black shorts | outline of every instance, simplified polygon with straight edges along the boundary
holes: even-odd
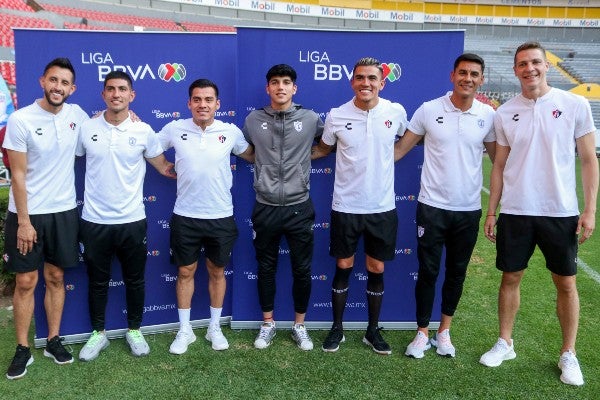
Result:
[[[537,244],[546,259],[546,267],[553,273],[563,276],[571,276],[576,274],[577,270],[576,260],[578,247],[576,231],[579,216],[564,217],[522,216],[520,215],[500,214],[497,224],[497,239],[496,243],[497,253],[496,265],[499,270],[506,272],[513,272],[525,270]]]
[[[8,212],[5,223],[5,245],[4,258],[6,262],[6,269],[11,272],[23,273],[37,270],[46,262],[64,269],[77,266],[79,261],[78,230],[79,221],[78,210],[75,208],[68,211],[45,214],[30,215],[30,221],[37,234],[37,241],[33,246],[33,250],[25,255],[20,254],[17,248],[17,240],[18,218],[16,213]]]
[[[229,263],[233,247],[238,235],[238,231],[233,216],[217,219],[201,219],[186,217],[175,214],[173,214],[170,223],[170,241],[173,263],[178,266],[186,266],[198,261],[202,248],[204,248],[206,257],[217,266],[224,267]]]
[[[394,260],[395,253],[398,219],[396,208],[387,212],[368,214],[354,214],[335,211],[331,211],[330,255],[336,258],[348,258],[354,255],[361,235],[364,235],[364,249],[366,254],[375,259],[382,261]]]

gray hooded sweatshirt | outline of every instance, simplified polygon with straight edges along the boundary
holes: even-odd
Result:
[[[301,203],[309,199],[311,157],[311,148],[314,143],[315,138],[321,136],[323,131],[323,121],[314,111],[305,109],[300,105],[293,103],[291,107],[284,111],[277,111],[269,106],[253,111],[247,116],[243,129],[244,136],[248,142],[254,145],[255,151],[254,184],[257,202],[274,206],[287,206]]]

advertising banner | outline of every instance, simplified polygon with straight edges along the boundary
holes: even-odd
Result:
[[[350,100],[353,95],[349,81],[354,63],[361,57],[375,57],[385,64],[386,84],[380,96],[404,105],[410,117],[422,102],[439,96],[451,88],[449,77],[454,59],[463,51],[464,35],[463,31],[350,32],[239,28],[237,34],[41,30],[15,29],[16,66],[19,83],[19,102],[23,107],[43,95],[39,82],[45,64],[55,57],[69,57],[75,68],[77,89],[67,102],[78,104],[91,116],[106,107],[100,95],[104,78],[111,70],[124,70],[133,78],[136,97],[130,108],[157,132],[171,120],[191,117],[187,105],[189,83],[198,78],[209,78],[219,85],[221,106],[215,118],[242,126],[247,113],[270,102],[265,90],[267,70],[274,64],[288,63],[298,71],[298,91],[293,100],[315,111],[324,119],[329,110]],[[143,191],[148,224],[148,260],[146,270],[146,297],[142,328],[146,333],[177,329],[178,318],[175,291],[177,269],[169,260],[169,223],[176,194],[176,182],[161,176],[149,165]],[[414,286],[417,272],[415,212],[423,153],[418,146],[396,164],[395,192],[399,223],[395,260],[386,264],[382,325],[393,328],[414,328]],[[256,327],[262,319],[257,295],[256,266],[250,218],[255,196],[252,186],[252,165],[232,156],[234,211],[240,234],[226,272],[228,286],[223,313],[223,323],[231,319],[232,328]],[[331,285],[336,261],[328,255],[330,212],[336,159],[333,154],[313,163],[311,173],[311,197],[316,209],[314,254],[312,273],[313,285],[307,318],[308,327],[329,327],[331,318]],[[82,261],[79,267],[66,271],[65,278],[67,293],[61,331],[68,342],[84,341],[91,330],[88,309],[86,268]],[[351,281],[345,320],[357,328],[367,324],[366,275],[361,242]],[[119,263],[115,262],[112,269],[107,310],[107,329],[110,336],[122,336],[126,328],[125,290]],[[285,324],[293,320],[289,247],[282,240],[277,280],[275,318]],[[202,255],[197,269],[191,319],[194,326],[205,326],[209,317],[206,269]],[[44,346],[47,328],[43,303],[44,287],[42,275],[36,293],[36,346]],[[85,159],[76,160],[77,204],[82,205]],[[439,306],[435,306],[433,320],[439,319]],[[169,151],[166,158],[174,160],[173,152]]]

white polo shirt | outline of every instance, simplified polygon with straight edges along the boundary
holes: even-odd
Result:
[[[85,189],[82,216],[84,220],[99,224],[120,224],[138,221],[145,218],[143,199],[143,183],[146,171],[146,158],[158,157],[163,151],[156,134],[148,124],[141,122],[132,122],[129,117],[116,127],[108,123],[103,116],[87,121],[82,127],[77,150],[77,156],[86,155]]]
[[[9,117],[5,139],[3,146],[7,149],[27,153],[27,170],[26,174],[27,206],[29,215],[55,213],[70,210],[76,208],[76,197],[74,179],[74,165],[75,153],[80,127],[89,117],[78,105],[64,103],[58,115],[48,112],[41,108],[36,102],[15,112]],[[12,187],[9,194],[9,211],[17,213]]]
[[[406,112],[402,105],[380,98],[377,106],[368,111],[363,111],[354,105],[354,99],[330,111],[326,118],[322,139],[324,143],[331,146],[337,143],[336,164],[332,209],[343,213],[365,214],[385,212],[395,208],[394,185],[394,144],[398,136],[403,135],[408,123]]]
[[[575,152],[576,144],[575,140],[587,134],[594,134],[595,128],[589,102],[581,96],[552,87],[549,92],[535,101],[518,95],[498,108],[495,119],[495,128],[498,144],[511,147],[503,175],[503,190],[501,200],[501,212],[508,214],[557,217],[575,216],[579,214],[576,192]]]
[[[434,207],[452,211],[473,211],[481,209],[482,167],[483,142],[492,142],[496,141],[493,126],[494,111],[492,107],[474,99],[471,109],[464,112],[453,105],[450,99],[451,91],[444,96],[424,103],[417,109],[410,122],[408,129],[418,135],[424,136],[424,161],[421,177],[420,191],[418,201]]]
[[[165,151],[171,147],[175,148],[175,168],[177,172],[177,196],[173,212],[178,215],[192,218],[205,219],[214,219],[228,217],[233,215],[233,207],[231,191],[232,183],[232,176],[230,155],[243,153],[249,145],[244,138],[242,131],[233,124],[216,120],[210,125],[204,131],[190,119],[171,121],[161,130],[158,136],[162,146]]]

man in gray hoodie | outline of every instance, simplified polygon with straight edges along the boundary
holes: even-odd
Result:
[[[269,69],[266,75],[266,91],[271,100],[271,105],[251,112],[246,118],[243,131],[247,141],[255,146],[254,185],[256,200],[252,215],[254,242],[258,267],[258,286],[259,300],[263,314],[263,323],[254,343],[256,348],[263,349],[270,345],[277,332],[273,315],[276,284],[275,278],[281,238],[285,236],[290,252],[293,280],[292,294],[295,313],[292,337],[302,350],[312,350],[313,344],[304,325],[305,316],[311,291],[311,267],[314,241],[313,228],[315,216],[313,205],[309,195],[309,182],[311,163],[311,148],[316,137],[322,134],[323,122],[315,112],[293,103],[292,98],[296,91],[296,72],[290,65],[278,64]]]

